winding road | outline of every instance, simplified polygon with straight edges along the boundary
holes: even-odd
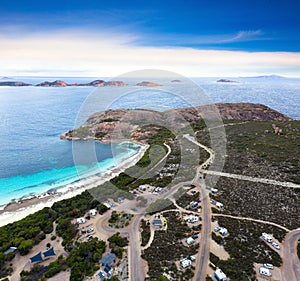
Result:
[[[283,266],[282,271],[283,281],[299,281],[300,279],[300,261],[297,255],[297,245],[298,241],[300,238],[300,229],[295,229],[297,230],[290,231],[285,238],[283,245]]]

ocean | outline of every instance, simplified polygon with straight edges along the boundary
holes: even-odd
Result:
[[[108,145],[92,141],[82,141],[76,142],[76,149],[91,152],[91,157],[87,156],[74,162],[72,142],[59,139],[60,134],[83,124],[89,115],[97,111],[119,108],[143,108],[161,110],[191,106],[186,100],[168,91],[159,91],[154,88],[150,89],[134,86],[137,81],[128,80],[129,87],[104,87],[100,89],[91,87],[68,87],[62,88],[30,87],[0,87],[0,205],[4,205],[12,200],[36,194],[40,194],[49,190],[58,188],[75,181],[84,176],[104,172],[117,165],[122,161],[138,152],[139,145],[119,144]],[[260,78],[235,78],[241,83],[216,83],[217,78],[192,78],[202,88],[202,92],[208,96],[202,101],[196,94],[192,105],[200,105],[207,102],[246,102],[261,103],[271,107],[295,119],[300,119],[300,113],[297,106],[300,102],[300,79]],[[14,77],[15,80],[31,83],[38,83],[46,80],[53,81],[56,77]],[[96,78],[59,78],[69,83],[91,81]],[[176,87],[184,91],[185,87],[184,83],[176,83]],[[164,85],[164,80],[159,82]]]

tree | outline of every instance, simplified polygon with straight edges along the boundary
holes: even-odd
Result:
[[[169,281],[169,279],[165,276],[164,275],[160,276],[157,280],[156,278],[156,281]]]

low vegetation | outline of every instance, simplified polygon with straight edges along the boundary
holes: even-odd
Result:
[[[219,224],[226,227],[230,235],[219,241],[224,247],[226,251],[230,254],[230,258],[227,260],[221,260],[217,257],[211,254],[211,261],[217,266],[221,268],[231,281],[250,280],[256,280],[256,276],[253,264],[255,263],[270,263],[276,266],[280,266],[281,262],[281,257],[260,238],[263,232],[270,233],[281,242],[286,234],[286,232],[276,227],[245,221],[236,220],[223,217],[218,217]]]
[[[150,222],[144,221],[146,220],[141,220],[141,225],[140,227],[142,231],[141,232],[141,237],[142,241],[141,246],[146,246],[149,240],[151,235],[150,226]]]
[[[160,277],[165,272],[171,275],[176,280],[189,280],[192,274],[190,269],[185,271],[179,270],[176,265],[175,262],[189,255],[196,254],[199,244],[188,247],[183,245],[181,240],[193,234],[193,232],[184,221],[183,223],[178,212],[167,212],[163,214],[168,223],[168,227],[167,231],[156,231],[154,239],[150,247],[144,251],[143,258],[148,262],[149,270],[148,272],[149,278],[145,280],[154,280]]]

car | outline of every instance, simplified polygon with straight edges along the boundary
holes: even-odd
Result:
[[[192,235],[193,240],[194,239],[197,239],[199,237],[198,234],[196,234]]]
[[[274,266],[272,264],[266,263],[262,265],[264,266],[262,267],[273,270],[274,268]]]
[[[90,233],[94,231],[94,229],[92,227],[87,229],[87,233]]]
[[[222,229],[218,226],[217,225],[214,229],[215,232],[221,231],[219,230]]]
[[[91,236],[90,234],[87,238],[87,241],[91,241],[93,238],[92,234]]]
[[[275,242],[273,242],[272,245],[275,249],[280,250],[280,246]]]

